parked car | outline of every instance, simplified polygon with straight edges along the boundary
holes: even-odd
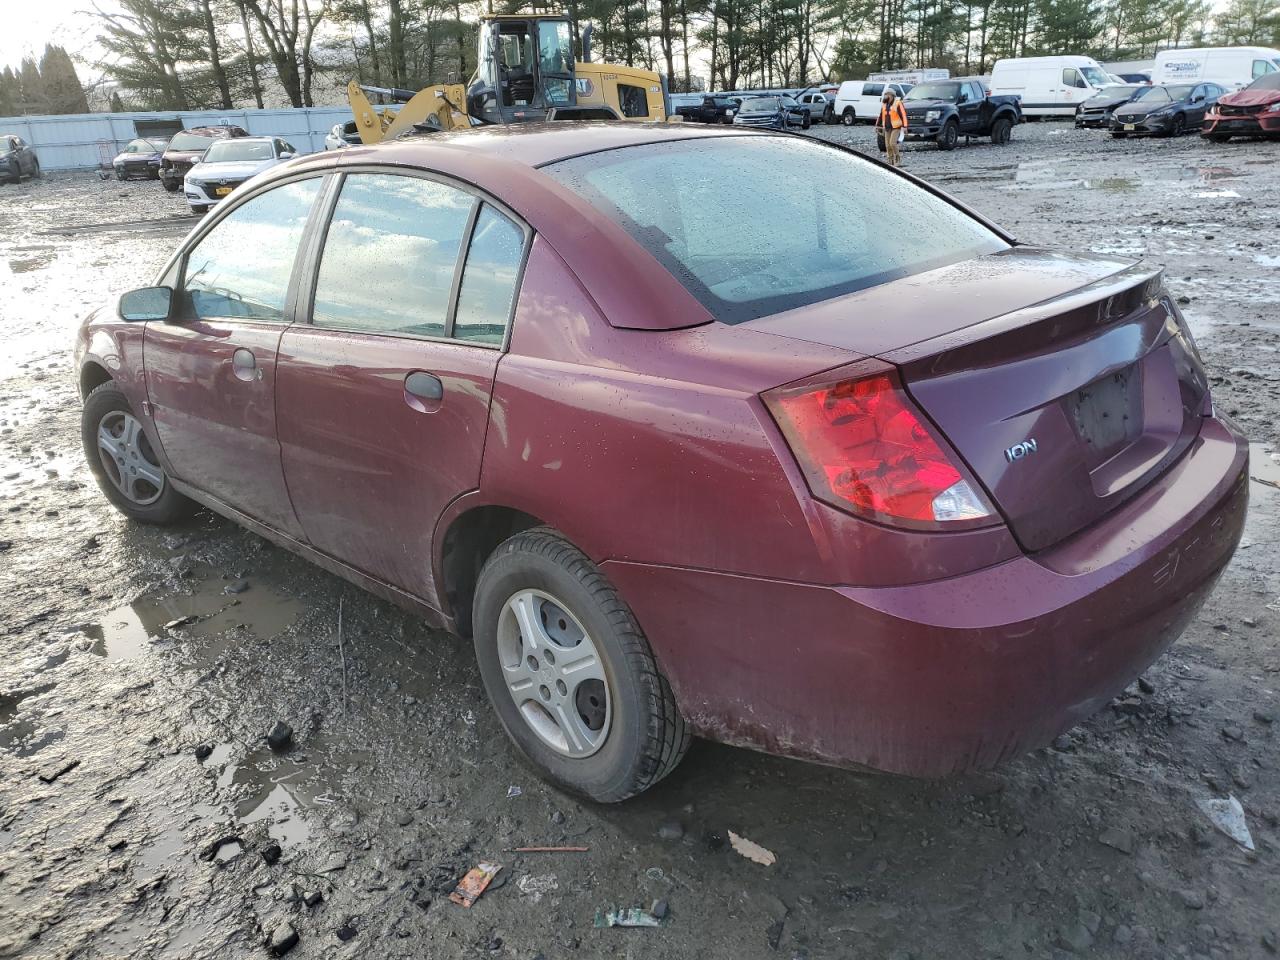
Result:
[[[161,183],[167,192],[176,192],[182,188],[184,178],[191,168],[201,160],[209,147],[219,140],[249,136],[248,132],[241,127],[230,125],[193,128],[181,131],[171,138],[162,156],[160,171]]]
[[[0,171],[7,180],[16,183],[24,176],[39,177],[41,172],[38,158],[34,150],[23,138],[16,135],[0,135]]]
[[[359,134],[356,122],[352,120],[334,125],[324,139],[324,146],[326,150],[333,150],[362,144],[362,140]]]
[[[1199,610],[1240,539],[1248,495],[1248,443],[1212,401],[1200,355],[1157,267],[1108,256],[1025,246],[930,186],[832,144],[705,127],[617,124],[607,129],[524,125],[313,154],[266,173],[218,207],[180,246],[149,288],[129,292],[83,321],[76,343],[85,455],[106,499],[131,519],[173,522],[201,503],[452,631],[471,637],[491,703],[515,746],[550,780],[598,801],[621,801],[672,771],[694,734],[816,760],[932,777],[991,765],[1043,744],[1104,706],[1161,654]],[[759,189],[761,175],[804,189]],[[725,202],[725,183],[751,184]]]
[[[1097,127],[1109,128],[1112,115],[1117,108],[1141,97],[1151,86],[1143,84],[1124,84],[1105,88],[1076,106],[1075,123],[1076,128]]]
[[[782,130],[794,128],[809,129],[811,122],[809,114],[792,97],[784,95],[752,97],[744,99],[732,121],[733,125]]]
[[[684,118],[686,122],[695,122],[717,124],[731,124],[742,101],[738,98],[726,96],[710,95],[702,97],[700,103],[676,108],[676,113]]]
[[[1125,83],[1128,84],[1147,85],[1151,85],[1152,81],[1150,73],[1145,73],[1140,72],[1136,73],[1124,73],[1116,75]]]
[[[1111,121],[1112,135],[1116,137],[1146,134],[1178,136],[1191,129],[1197,129],[1202,125],[1206,112],[1226,90],[1216,83],[1194,84],[1161,84],[1146,88],[1140,97],[1114,111]]]
[[[874,123],[881,109],[881,100],[886,88],[892,89],[897,97],[903,98],[912,85],[907,83],[889,83],[870,81],[846,81],[841,84],[833,104],[833,113],[843,125],[850,126],[861,119],[869,123]]]
[[[1022,115],[1073,117],[1078,104],[1112,84],[1111,79],[1095,59],[1082,56],[1048,56],[1044,57],[1010,58],[997,61],[993,68],[989,86],[993,94],[1019,96]]]
[[[816,88],[810,88],[796,94],[794,98],[800,106],[808,115],[811,123],[834,123],[834,95],[827,94]]]
[[[264,137],[247,137],[221,140],[210,146],[203,159],[188,171],[184,181],[184,192],[193,213],[205,213],[209,208],[223,200],[252,177],[297,155],[296,147],[280,138]]]
[[[168,142],[166,138],[137,138],[130,141],[120,153],[113,159],[112,164],[117,180],[141,179],[159,179],[161,161]]]
[[[1203,81],[1214,81],[1229,89],[1239,89],[1268,74],[1280,71],[1280,50],[1268,47],[1239,46],[1208,48],[1171,48],[1157,53],[1152,79],[1155,84],[1192,83]]]
[[[1016,96],[991,96],[978,78],[957,78],[952,80],[927,82],[914,87],[907,93],[904,102],[908,119],[906,140],[933,140],[941,150],[953,150],[961,137],[990,137],[993,144],[1008,144],[1014,127],[1023,120]]]
[[[1226,142],[1233,136],[1280,136],[1280,72],[1265,74],[1243,90],[1222,95],[1207,112],[1201,132],[1203,136],[1216,142]]]

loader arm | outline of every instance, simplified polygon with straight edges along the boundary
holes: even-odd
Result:
[[[428,86],[415,93],[396,111],[376,108],[369,100],[366,91],[403,96],[409,91],[365,87],[353,80],[348,85],[348,98],[357,129],[363,143],[374,144],[395,137],[412,129],[417,125],[432,122],[442,130],[451,130],[471,126],[471,121],[465,110],[466,87],[461,84],[445,84]]]

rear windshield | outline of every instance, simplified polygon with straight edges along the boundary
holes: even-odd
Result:
[[[179,132],[173,136],[168,145],[168,149],[176,151],[203,151],[213,142],[213,138],[198,135],[186,132]]]
[[[696,139],[610,150],[562,161],[543,169],[618,223],[684,285],[719,320],[736,323],[821,301],[919,272],[1007,248],[1007,244],[982,223],[924,189],[854,153],[796,138],[749,136]],[[725,191],[724,183],[752,184],[750,189]]]

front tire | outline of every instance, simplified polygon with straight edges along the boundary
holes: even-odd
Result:
[[[852,107],[847,107],[841,115],[841,123],[846,126],[853,126],[856,120],[856,113]]]
[[[1173,138],[1181,136],[1186,131],[1186,117],[1182,114],[1176,114],[1174,118],[1172,127],[1169,136]]]
[[[812,123],[811,116],[806,112],[802,122],[802,130],[810,130]]]
[[[691,736],[644,635],[627,605],[597,567],[580,551],[550,528],[540,527],[517,534],[499,546],[484,565],[478,580],[473,608],[474,643],[481,676],[500,722],[522,755],[543,777],[564,789],[602,803],[620,802],[649,788],[675,769],[688,746]]]
[[[162,183],[166,192],[172,193],[177,192],[180,188],[180,183],[174,181],[169,179],[162,179]]]
[[[124,394],[112,380],[98,386],[85,398],[82,414],[82,441],[87,462],[103,494],[122,513],[134,520],[154,524],[170,524],[186,518],[194,511],[196,504],[173,488]]]
[[[955,149],[957,145],[959,136],[958,123],[954,120],[950,120],[945,124],[943,128],[937,136],[937,143],[939,148],[944,151],[949,151]]]

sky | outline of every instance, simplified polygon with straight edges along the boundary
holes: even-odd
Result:
[[[92,60],[97,54],[95,39],[98,32],[98,19],[93,10],[95,0],[0,0],[0,68],[7,65],[17,68],[23,56],[34,55],[38,60],[46,43],[51,42],[63,45],[73,57],[86,56]],[[98,6],[105,10],[119,9],[111,0],[97,0]],[[81,67],[82,81],[89,79],[90,71]]]

